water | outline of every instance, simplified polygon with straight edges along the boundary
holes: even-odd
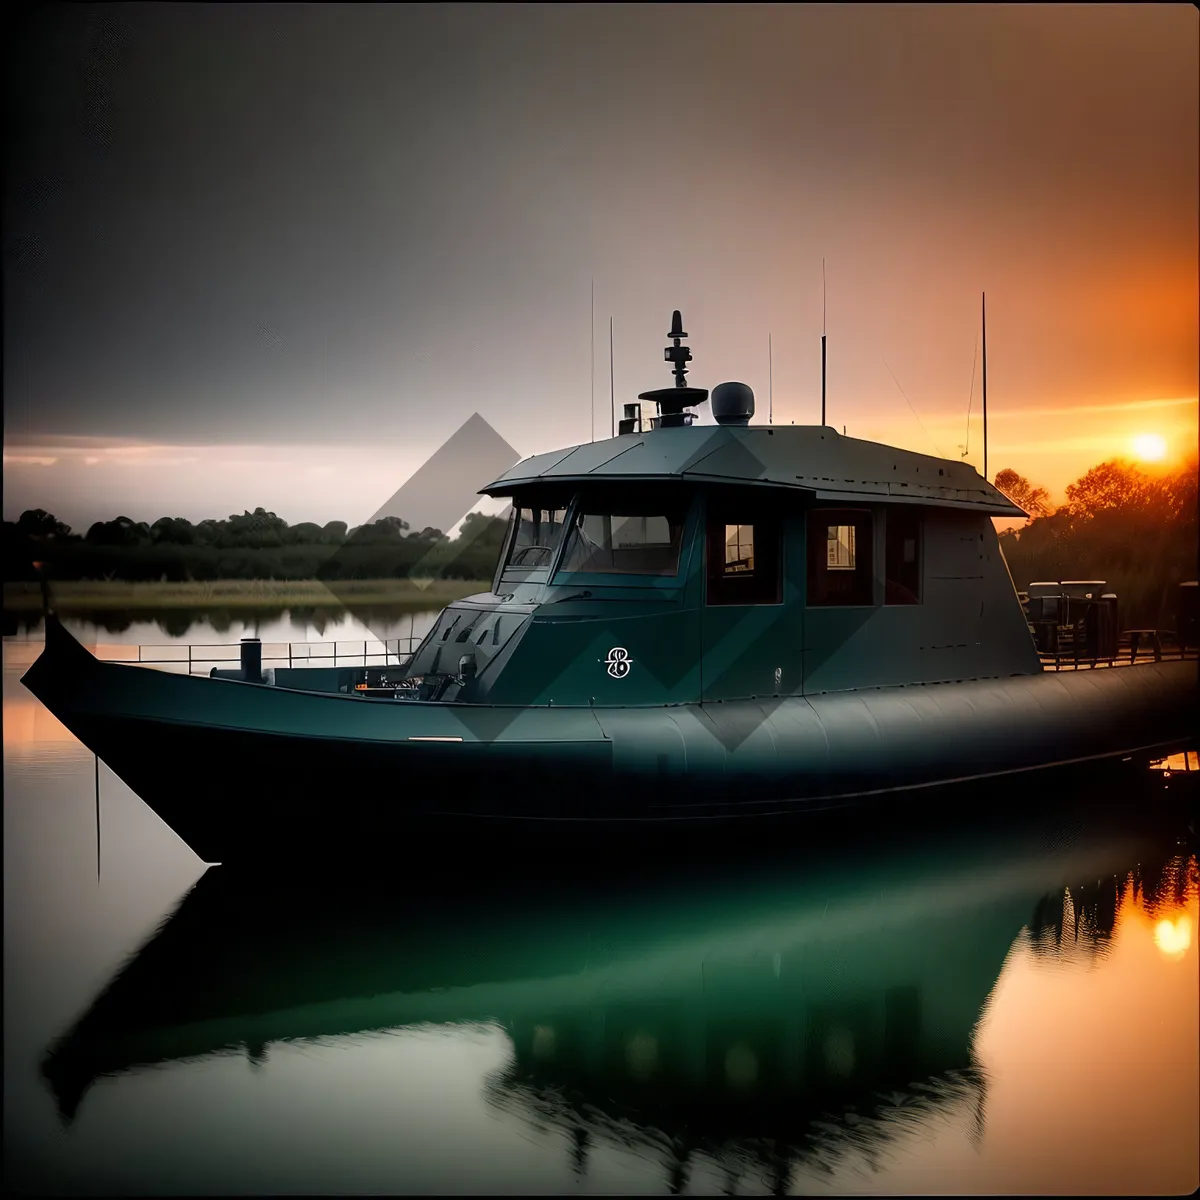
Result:
[[[217,616],[210,610],[173,609],[154,614],[117,612],[96,614],[89,619],[65,619],[63,623],[86,647],[141,646],[236,644],[243,637],[259,637],[264,643],[341,642],[348,643],[424,636],[441,611],[403,612],[385,607],[351,612],[333,607],[292,610],[274,607],[259,610],[242,608],[223,610]],[[19,628],[4,638],[5,644],[37,647],[45,638],[40,614],[23,614],[15,620]]]
[[[309,878],[265,892],[205,868],[103,764],[98,878],[94,759],[17,682],[36,646],[4,643],[5,1159],[10,1190],[58,1194],[483,1193],[1187,1193],[1200,1184],[1200,1005],[1196,940],[1200,917],[1194,832],[1138,795],[1093,817],[1050,813],[1035,824],[945,828],[884,840],[860,824],[839,839],[764,859],[682,864],[539,862],[517,850],[491,864],[457,863],[446,847],[397,846],[394,878],[346,891]]]

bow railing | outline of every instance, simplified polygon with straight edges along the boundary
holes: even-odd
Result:
[[[412,634],[394,639],[315,642],[262,642],[262,666],[404,666],[422,639],[422,635]],[[241,642],[228,643],[174,643],[143,645],[123,645],[109,644],[96,647],[96,656],[106,661],[165,668],[207,674],[212,667],[241,663]]]

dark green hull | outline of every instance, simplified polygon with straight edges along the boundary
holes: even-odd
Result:
[[[599,827],[710,828],[745,818],[781,818],[866,797],[918,791],[934,785],[972,786],[1009,775],[1166,753],[1187,746],[1197,730],[1196,661],[808,696],[646,708],[512,708],[367,699],[192,677],[97,661],[51,619],[45,651],[23,679],[33,694],[131,787],[207,862],[260,861],[278,854],[356,852],[424,825],[463,829],[542,830],[593,837]]]

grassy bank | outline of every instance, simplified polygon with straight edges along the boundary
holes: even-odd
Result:
[[[489,581],[433,580],[424,589],[410,579],[383,579],[379,580],[334,580],[332,590],[321,581],[245,580],[173,582],[64,581],[50,585],[54,608],[65,615],[80,611],[219,607],[228,609],[270,606],[337,609],[357,606],[385,606],[401,611],[423,611],[441,608],[457,598],[490,589]],[[42,605],[41,593],[37,584],[8,582],[4,584],[3,608],[13,612],[39,611]]]

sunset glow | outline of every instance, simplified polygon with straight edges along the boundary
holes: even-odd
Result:
[[[1182,958],[1191,945],[1192,922],[1188,914],[1181,914],[1173,920],[1164,918],[1156,924],[1154,932],[1155,945],[1167,958],[1176,959]]]
[[[1139,460],[1150,462],[1159,462],[1166,458],[1168,448],[1165,438],[1158,434],[1152,433],[1138,434],[1133,440],[1133,452]]]
[[[127,60],[99,53],[95,88],[117,87],[121,101],[99,126],[72,97],[84,77],[74,45],[47,16],[23,58],[9,172],[14,246],[7,290],[4,518],[41,507],[78,531],[121,514],[150,524],[166,514],[196,522],[262,506],[294,524],[366,517],[476,412],[525,457],[607,437],[623,404],[664,382],[661,338],[676,307],[691,335],[695,387],[739,379],[756,392],[756,422],[818,424],[823,418],[841,433],[995,471],[1012,468],[1061,504],[1068,485],[1153,434],[1137,461],[1173,463],[1195,445],[1198,383],[1196,13],[1190,5],[876,5],[870,19],[839,5],[695,5],[680,28],[688,49],[678,60],[661,49],[677,10],[642,5],[480,6],[466,23],[458,6],[311,6],[277,55],[274,8],[199,5],[121,9]],[[684,161],[710,181],[681,197],[657,130],[668,111],[693,131]],[[421,46],[422,75],[397,76],[390,46]],[[199,199],[194,180],[222,180],[219,202]],[[300,80],[326,79],[318,106]],[[273,48],[267,73],[255,37]],[[987,70],[967,70],[985,46]]]

